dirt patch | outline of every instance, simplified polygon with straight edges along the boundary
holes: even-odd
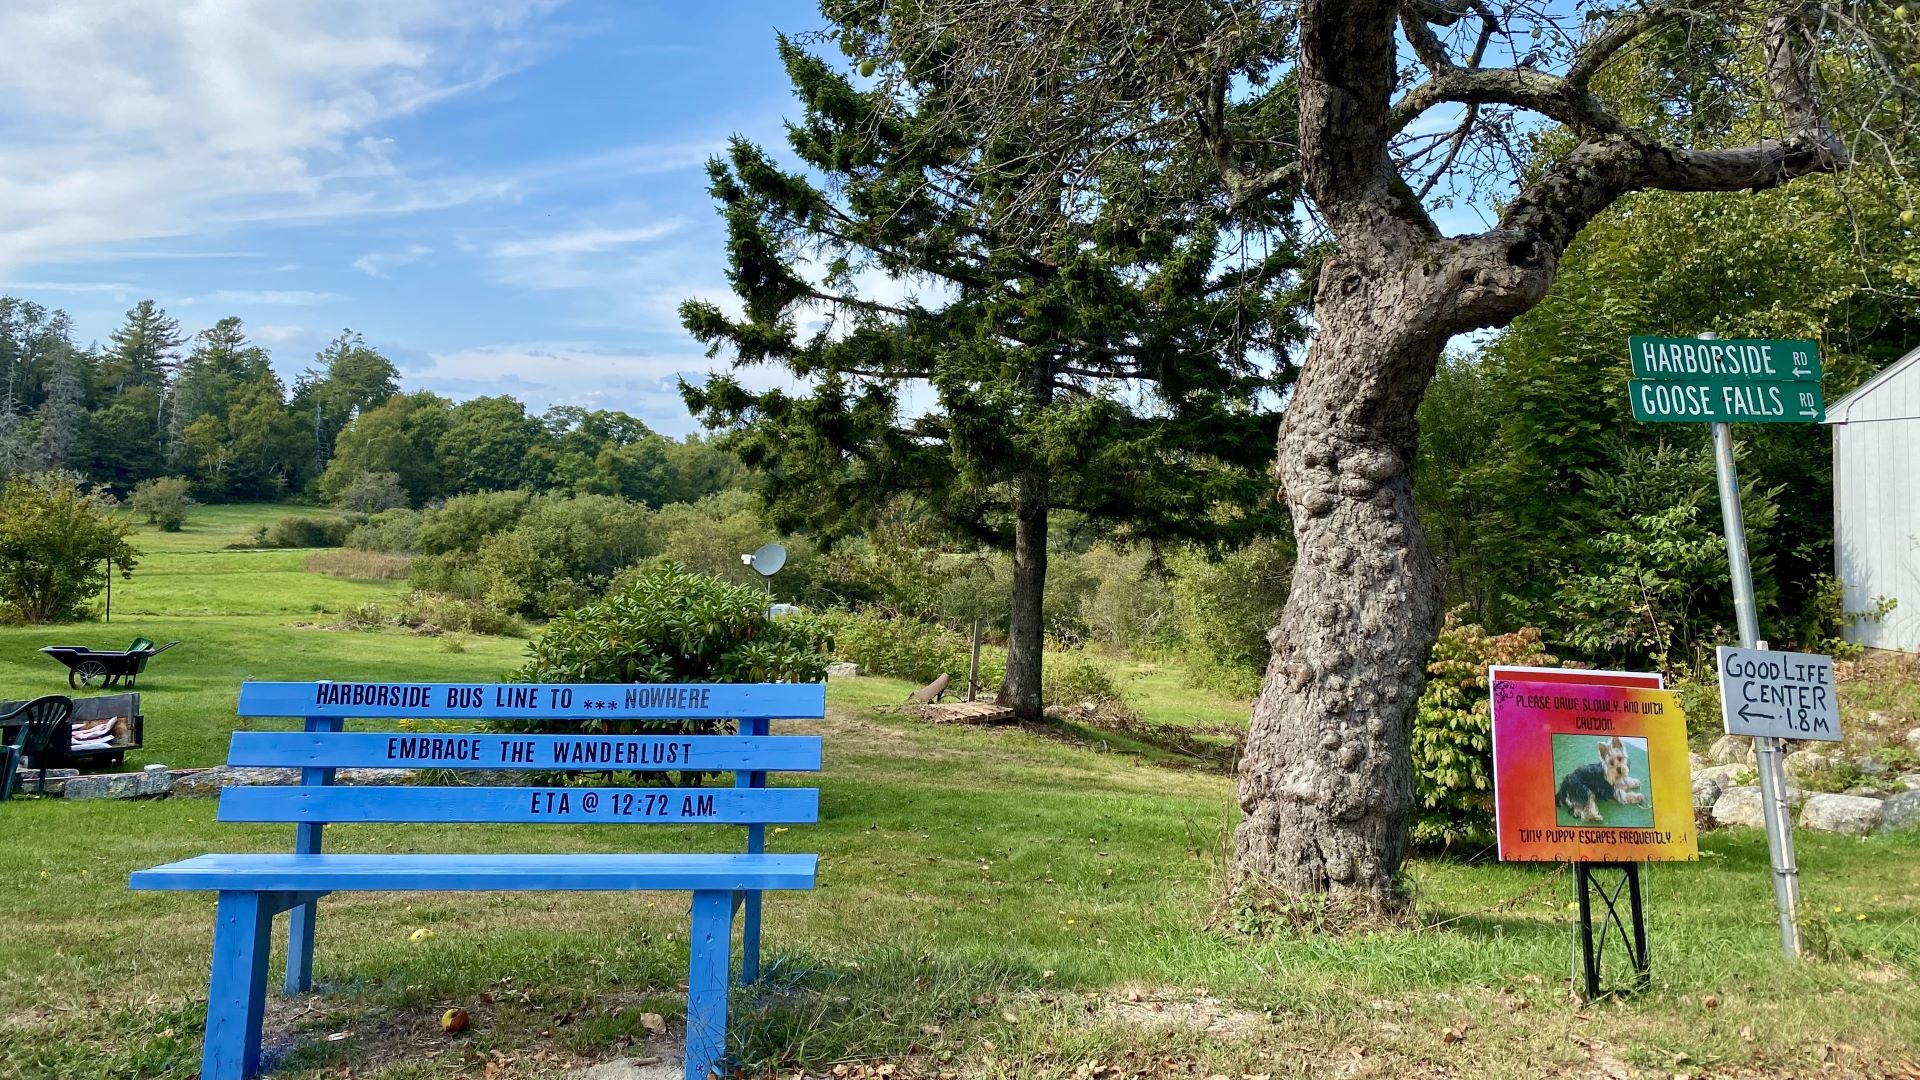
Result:
[[[1169,989],[1129,989],[1120,996],[1102,1003],[1091,1012],[1095,1020],[1152,1030],[1177,1031],[1233,1040],[1250,1038],[1265,1025],[1265,1015],[1234,1006],[1215,997],[1204,995],[1197,996]]]
[[[941,724],[999,725],[1015,723],[1015,718],[1012,708],[983,700],[971,702],[963,701],[905,705],[900,708],[903,715],[928,723]]]
[[[589,1056],[560,1045],[555,1033],[574,1019],[570,1014],[530,1014],[494,1006],[485,997],[465,1007],[471,1017],[466,1032],[452,1036],[440,1029],[441,1005],[404,1008],[364,1005],[345,998],[304,995],[292,999],[269,996],[263,1027],[263,1055],[267,1068],[283,1063],[340,1067],[343,1075],[378,1077],[390,1068],[407,1063],[435,1062],[440,1070],[454,1074],[580,1080],[678,1080],[683,1047],[677,1031],[622,1046],[602,1046]],[[637,993],[601,998],[597,1007],[617,1012],[619,998],[641,999]],[[607,1061],[606,1055],[623,1051],[622,1056]]]

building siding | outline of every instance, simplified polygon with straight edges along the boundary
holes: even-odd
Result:
[[[1920,362],[1901,361],[1900,369],[1837,403],[1828,418],[1833,427],[1836,574],[1844,584],[1848,611],[1871,610],[1879,598],[1890,597],[1898,603],[1894,611],[1881,621],[1859,620],[1848,630],[1848,639],[1871,647],[1920,653],[1920,483]]]

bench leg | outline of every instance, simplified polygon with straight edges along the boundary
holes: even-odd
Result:
[[[283,993],[291,995],[309,992],[312,986],[312,966],[318,901],[309,901],[289,909],[288,926],[288,946]]]
[[[761,922],[763,892],[756,890],[745,893],[744,910],[741,933],[742,947],[742,960],[740,981],[744,985],[752,985],[758,981],[760,973]]]
[[[718,1075],[725,1055],[731,954],[732,895],[726,891],[700,891],[693,893],[684,1068],[683,1080],[708,1080],[709,1074]]]
[[[245,1080],[258,1072],[273,910],[262,893],[221,892],[218,899],[201,1080]]]

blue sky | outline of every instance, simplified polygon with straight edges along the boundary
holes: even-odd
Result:
[[[704,160],[735,133],[774,143],[795,105],[773,52],[775,31],[801,32],[819,25],[817,9],[805,0],[709,0],[698,4],[511,0],[129,0],[92,4],[14,0],[0,9],[0,291],[68,310],[84,340],[104,337],[137,299],[154,297],[190,331],[236,314],[290,376],[343,326],[358,330],[403,368],[405,385],[459,397],[507,391],[535,406],[571,402],[626,410],[673,434],[694,428],[673,388],[676,375],[705,373],[714,363],[680,330],[674,309],[685,297],[726,297],[720,223],[705,192]]]

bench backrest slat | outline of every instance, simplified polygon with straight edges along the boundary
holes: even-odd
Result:
[[[227,761],[234,766],[360,768],[429,768],[510,770],[701,771],[819,771],[823,744],[819,736],[758,736],[584,735],[387,732],[323,733],[299,732],[235,732]]]
[[[224,821],[325,823],[490,822],[592,824],[809,824],[818,821],[818,791],[810,788],[696,788],[284,786],[235,786],[224,789],[217,816]]]
[[[635,684],[631,685],[428,683],[404,682],[248,682],[242,684],[236,714],[245,717],[335,717],[456,720],[553,719],[579,722],[597,719],[669,719],[822,718],[825,714],[824,683],[740,684]]]
[[[816,823],[819,797],[816,789],[766,786],[769,771],[819,771],[822,750],[819,736],[770,736],[770,719],[820,719],[826,714],[823,684],[510,684],[336,681],[297,683],[247,682],[240,690],[238,712],[241,717],[303,717],[306,731],[236,731],[230,745],[230,765],[298,767],[300,786],[227,786],[217,816],[226,821],[297,823],[296,851],[319,852],[321,832],[329,823],[498,823],[711,824],[745,826],[749,851],[763,850],[766,825]],[[544,772],[733,772],[733,787],[528,787],[335,785],[335,769],[352,768]],[[739,734],[600,734],[594,721],[688,720],[737,721]],[[403,730],[345,732],[348,720],[396,721]],[[486,730],[489,721],[514,721],[546,730],[526,733]]]

